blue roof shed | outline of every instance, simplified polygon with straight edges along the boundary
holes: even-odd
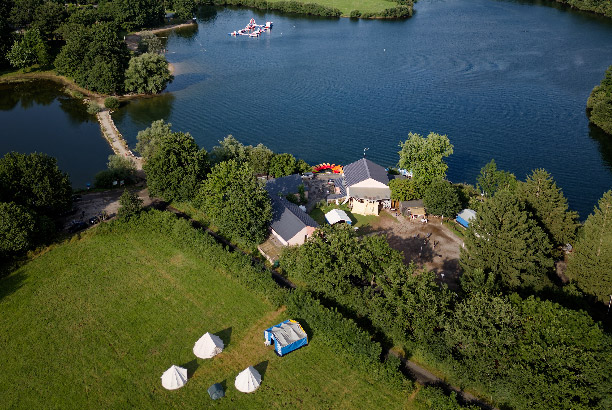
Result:
[[[470,221],[474,219],[476,217],[476,213],[474,210],[468,209],[464,209],[457,215],[456,220],[457,222],[466,228],[468,228]]]
[[[281,356],[308,344],[307,334],[302,327],[297,321],[289,319],[279,324],[266,329],[264,332],[265,341],[266,345],[275,344],[275,350],[278,355]]]

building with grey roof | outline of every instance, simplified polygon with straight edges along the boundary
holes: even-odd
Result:
[[[271,199],[273,213],[271,226],[272,234],[284,245],[300,245],[304,243],[307,238],[311,236],[314,231],[319,227],[318,223],[296,205],[283,198],[276,195],[270,195]]]

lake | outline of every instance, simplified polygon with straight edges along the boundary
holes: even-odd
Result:
[[[201,10],[197,27],[169,34],[167,59],[176,67],[176,77],[165,96],[131,103],[113,118],[133,147],[137,132],[159,118],[173,123],[173,129],[191,133],[200,145],[209,150],[229,133],[246,144],[263,143],[275,151],[291,153],[311,163],[330,162],[345,164],[360,158],[365,147],[369,158],[383,165],[396,165],[399,140],[405,140],[409,132],[447,134],[454,145],[454,154],[448,160],[451,181],[474,183],[481,167],[494,157],[499,168],[514,172],[521,180],[534,168],[546,168],[568,196],[571,206],[585,218],[604,192],[612,187],[612,154],[610,138],[590,128],[585,112],[586,101],[593,86],[600,82],[608,65],[612,64],[612,22],[590,14],[524,2],[484,0],[420,0],[413,18],[403,21],[378,21],[298,17],[243,9],[210,8]],[[274,21],[273,31],[259,38],[231,37],[227,33],[245,26],[252,16],[259,22]]]
[[[0,135],[0,155],[13,151],[24,153],[41,152],[57,158],[59,168],[68,173],[74,188],[85,188],[87,183],[93,184],[93,176],[99,171],[106,168],[109,155],[114,154],[102,135],[96,118],[86,112],[86,107],[81,101],[70,97],[62,92],[63,86],[49,80],[15,84],[0,84],[0,121],[2,128]]]
[[[531,2],[484,0],[419,0],[414,17],[403,21],[380,21],[302,17],[247,9],[203,8],[198,13],[198,26],[167,34],[167,59],[176,67],[175,79],[162,96],[131,102],[113,115],[117,126],[133,148],[137,132],[159,118],[172,123],[175,131],[190,132],[201,146],[209,150],[229,133],[247,145],[261,142],[277,152],[289,152],[315,165],[320,162],[349,163],[361,157],[366,147],[369,158],[385,166],[397,164],[399,144],[410,132],[447,134],[454,145],[454,153],[449,159],[449,180],[474,183],[481,167],[494,158],[499,168],[514,172],[521,180],[534,168],[548,169],[583,219],[591,212],[601,195],[612,187],[612,139],[589,125],[585,112],[586,101],[593,86],[600,82],[608,65],[612,64],[612,21],[590,14]],[[260,38],[232,37],[226,34],[245,26],[252,16],[259,22],[274,21],[274,29]],[[96,144],[104,142],[94,131],[77,133]],[[18,121],[24,124],[46,129],[45,122],[32,121],[30,115]],[[71,158],[92,154],[89,149],[70,152]],[[102,169],[108,152],[96,153]],[[10,112],[2,121],[14,121],[14,112]],[[58,109],[53,118],[67,115]]]

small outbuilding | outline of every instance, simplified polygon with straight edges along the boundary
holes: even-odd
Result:
[[[199,358],[206,359],[211,358],[223,351],[224,345],[223,341],[217,336],[213,334],[206,332],[195,344],[193,350],[194,354]]]
[[[351,226],[352,222],[350,218],[347,213],[343,210],[339,209],[333,209],[331,210],[325,214],[325,218],[330,225],[333,225],[337,223],[344,222]]]
[[[470,221],[476,218],[476,213],[474,210],[470,209],[464,209],[457,215],[456,220],[458,223],[466,228],[468,228]]]
[[[268,345],[275,344],[275,350],[278,355],[281,356],[308,344],[308,338],[306,333],[302,327],[297,321],[289,319],[277,325],[270,327],[264,331],[265,344]]]
[[[258,389],[261,383],[261,376],[257,370],[254,367],[250,366],[240,373],[238,375],[235,380],[235,386],[238,391],[245,393],[250,393]]]

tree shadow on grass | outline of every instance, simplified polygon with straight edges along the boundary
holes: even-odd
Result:
[[[263,361],[253,367],[259,372],[260,376],[261,374],[262,381],[264,380],[266,371],[268,366],[268,362],[269,363],[266,359],[266,361]]]
[[[231,343],[232,327],[229,327],[216,333],[215,334],[222,339],[223,343],[224,343],[224,347],[226,347]]]
[[[8,296],[16,291],[22,286],[25,279],[25,275],[20,272],[4,277],[0,276],[0,300],[7,296]]]
[[[194,359],[184,364],[180,365],[180,367],[186,368],[188,372],[188,378],[192,378],[199,365],[197,359]]]

